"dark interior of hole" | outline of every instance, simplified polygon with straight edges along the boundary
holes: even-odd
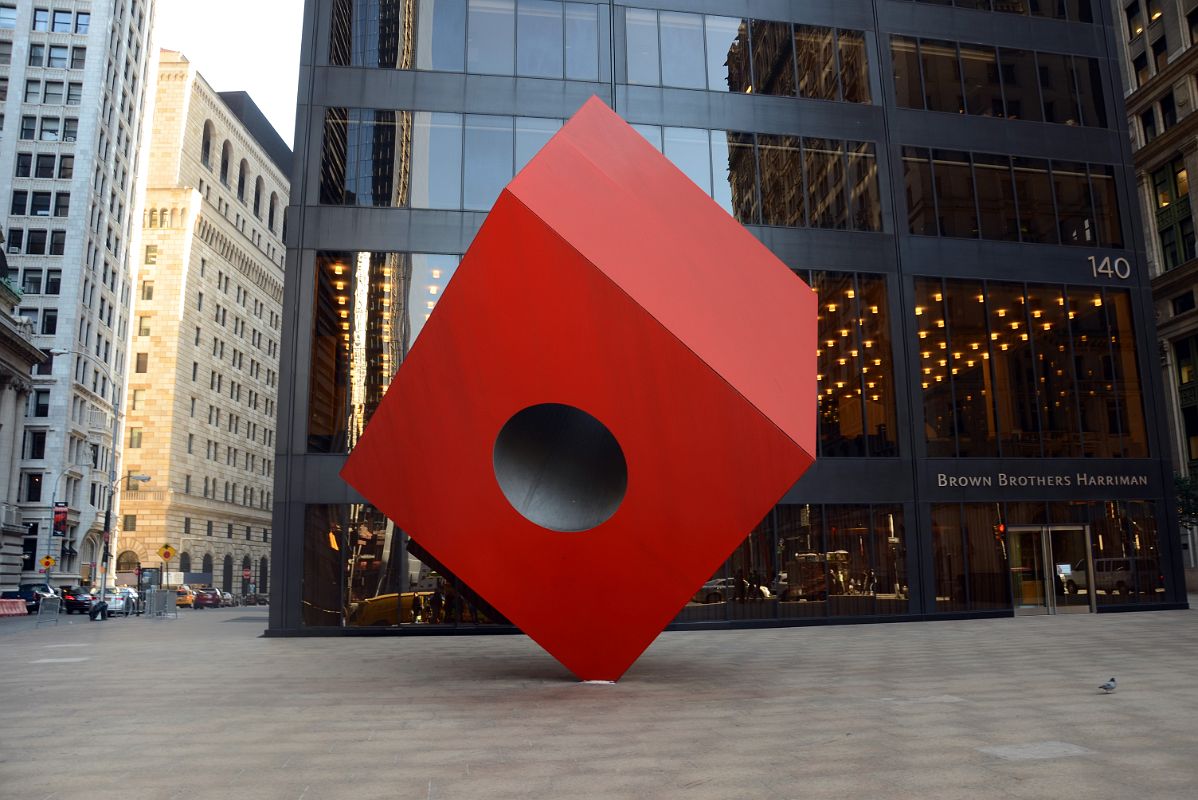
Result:
[[[547,529],[565,532],[583,531],[595,527],[610,518],[622,502],[627,486],[627,466],[620,446],[608,429],[594,417],[576,408],[560,404],[541,404],[523,410],[511,418],[499,433],[494,448],[494,467],[497,480],[506,498],[525,518]]]

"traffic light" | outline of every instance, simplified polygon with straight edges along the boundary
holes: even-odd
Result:
[[[1003,541],[1006,531],[1006,524],[998,521],[993,527],[995,537],[997,541]]]

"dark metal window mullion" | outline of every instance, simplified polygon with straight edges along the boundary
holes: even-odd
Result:
[[[1045,435],[1045,421],[1042,412],[1042,392],[1040,378],[1041,369],[1037,355],[1036,341],[1032,335],[1031,320],[1026,283],[1019,283],[1024,301],[1020,305],[1023,310],[1023,319],[1024,329],[1028,336],[1028,345],[1032,370],[1034,401],[1037,423],[1038,442],[1040,451],[1040,457],[1044,456],[1046,450]]]
[[[865,362],[864,352],[861,297],[857,272],[848,273],[852,284],[854,295],[852,299],[854,336],[857,353],[855,360],[860,405],[863,451],[863,457],[869,457],[871,449],[868,422],[866,386],[866,378],[862,368]]]
[[[946,279],[940,276],[939,280],[941,298],[940,305],[940,311],[944,325],[944,337],[946,370],[945,377],[949,384],[953,431],[954,451],[957,457],[961,457],[959,437],[960,428],[959,411],[957,403],[955,381],[952,370],[954,369],[956,360],[952,354],[952,329],[949,322],[948,303],[948,294],[946,288]]]
[[[1113,339],[1117,335],[1122,335],[1116,333],[1117,320],[1111,313],[1111,305],[1108,301],[1108,294],[1105,288],[1100,289],[1106,334],[1106,340],[1111,366],[1111,392],[1115,402],[1115,411],[1119,426],[1119,438],[1121,451],[1127,451],[1125,446],[1129,439],[1129,432],[1126,428],[1121,397],[1122,382],[1120,378],[1120,373],[1117,369],[1118,358]],[[1130,423],[1130,413],[1126,419]]]
[[[997,388],[998,384],[996,362],[992,349],[993,340],[990,313],[989,290],[989,282],[983,279],[981,293],[983,300],[983,315],[985,327],[985,350],[978,354],[980,359],[983,354],[989,354],[989,359],[981,359],[987,363],[986,368],[990,370],[990,382],[989,401],[995,422],[995,433],[998,456],[1003,456],[1001,419],[998,412],[997,397]]]
[[[1079,452],[1076,457],[1084,457],[1085,451],[1086,433],[1084,429],[1084,418],[1081,405],[1079,379],[1076,351],[1074,346],[1073,327],[1070,323],[1069,312],[1069,294],[1067,285],[1061,285],[1060,288],[1064,302],[1064,322],[1067,334],[1070,371],[1072,375],[1072,385],[1073,403],[1076,415],[1076,422],[1079,446]]]

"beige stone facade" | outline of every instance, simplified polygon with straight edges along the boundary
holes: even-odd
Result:
[[[165,566],[168,573],[208,573],[190,580],[239,594],[268,587],[279,336],[283,278],[282,222],[288,187],[277,136],[268,144],[261,126],[244,123],[180,53],[161,52],[134,305],[123,461],[124,487],[118,581],[134,582],[133,566],[163,567],[158,548],[169,543],[179,554]],[[130,475],[149,476],[149,481],[131,480]]]

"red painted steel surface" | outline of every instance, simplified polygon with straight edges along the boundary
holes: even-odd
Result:
[[[449,569],[580,678],[617,680],[814,459],[816,407],[816,305],[814,292],[599,100],[592,98],[503,191],[343,470],[341,475]],[[544,402],[576,406],[602,422],[618,440],[628,465],[628,491],[614,516],[591,530],[567,534],[542,528],[517,513],[499,489],[492,460],[497,433],[516,412]]]

